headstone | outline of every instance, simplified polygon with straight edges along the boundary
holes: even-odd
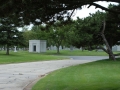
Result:
[[[16,48],[18,47],[16,46],[14,46],[14,52],[17,52]]]
[[[74,46],[70,45],[70,51],[73,51],[73,47]]]

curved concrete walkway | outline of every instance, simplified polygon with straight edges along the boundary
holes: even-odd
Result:
[[[95,61],[97,60],[59,60],[55,61],[49,61],[33,62],[26,63],[12,64],[0,65],[0,90],[30,90],[28,86],[28,88],[25,88],[25,87],[38,78],[39,78],[52,71],[62,68],[74,65],[86,63]]]

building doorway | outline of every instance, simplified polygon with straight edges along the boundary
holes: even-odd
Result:
[[[33,45],[33,51],[36,52],[36,45]]]

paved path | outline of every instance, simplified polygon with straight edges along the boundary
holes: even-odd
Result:
[[[63,60],[53,61],[49,61],[33,62],[28,63],[12,64],[0,65],[0,90],[24,90],[25,87],[33,81],[37,79],[39,77],[41,77],[45,75],[45,74],[58,69],[74,65],[90,62],[95,61],[97,60],[74,60],[70,59],[72,60]],[[28,90],[30,89],[25,89]]]
[[[108,56],[67,56],[70,58],[74,60],[97,60],[108,59]]]

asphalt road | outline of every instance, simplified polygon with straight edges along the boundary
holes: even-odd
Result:
[[[97,60],[108,59],[110,57],[106,56],[66,56],[69,58],[75,60]]]
[[[68,56],[72,59],[66,60],[58,60],[48,61],[34,62],[24,63],[12,64],[0,65],[0,90],[30,90],[31,86],[31,83],[37,79],[43,77],[41,76],[45,76],[48,73],[55,70],[66,67],[75,65],[80,64],[91,62],[102,59],[105,59],[109,57],[93,56]]]

